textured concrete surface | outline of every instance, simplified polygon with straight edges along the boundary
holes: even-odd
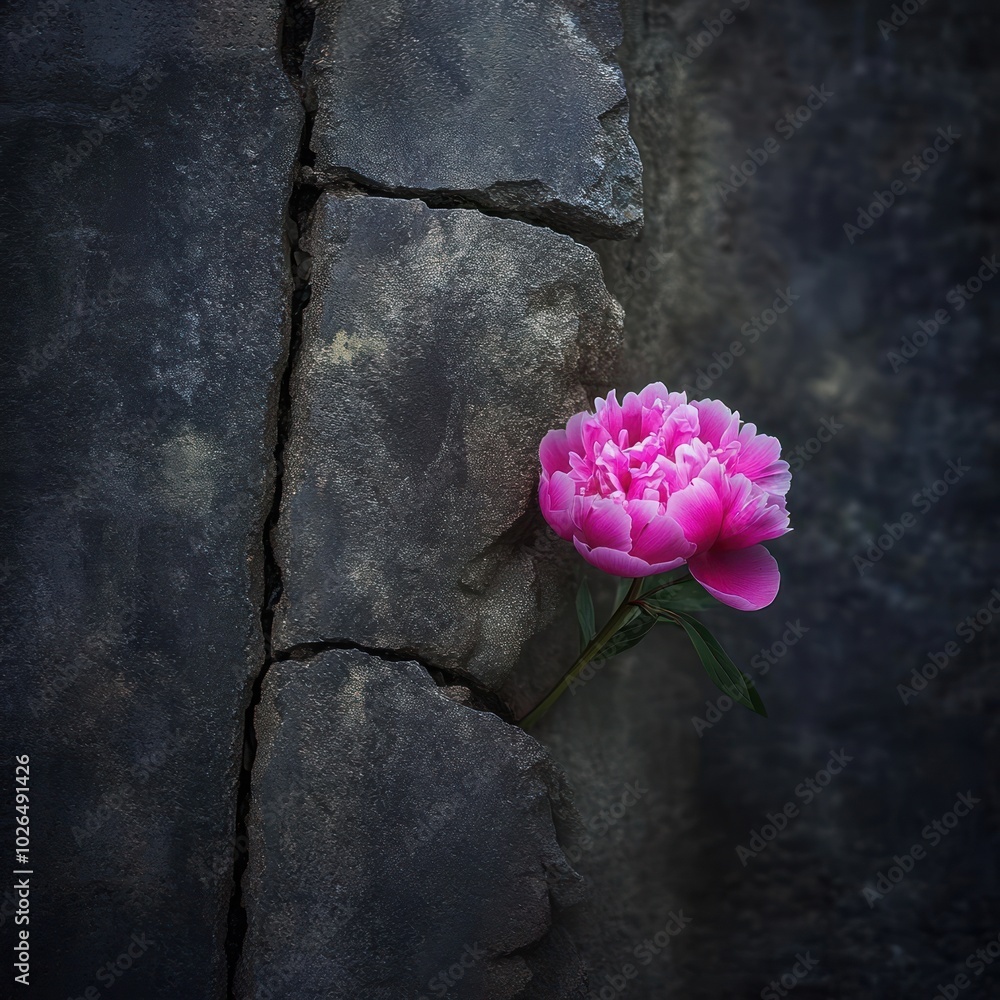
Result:
[[[460,671],[487,687],[499,686],[517,657],[522,642],[547,621],[568,592],[573,556],[550,544],[537,515],[537,446],[541,436],[583,406],[615,359],[620,337],[621,312],[605,289],[595,254],[569,238],[522,222],[492,218],[471,210],[432,210],[417,200],[323,196],[303,245],[313,257],[313,299],[305,315],[302,344],[292,382],[293,409],[275,551],[285,589],[275,613],[274,644],[278,650],[309,642],[342,641],[416,656],[430,665]]]
[[[355,651],[332,651],[307,661],[282,661],[269,668],[256,718],[259,747],[254,770],[250,862],[245,881],[251,923],[238,983],[247,998],[392,1000],[445,995],[457,998],[561,998],[581,994],[582,966],[559,914],[580,902],[582,885],[558,842],[552,813],[565,811],[563,780],[537,742],[495,716],[456,704],[417,663],[388,661]]]
[[[312,143],[320,176],[357,181],[377,191],[463,202],[539,220],[557,229],[588,236],[621,237],[633,235],[642,226],[641,165],[628,129],[628,109],[621,73],[612,55],[622,36],[617,1],[517,3],[506,0],[396,0],[372,5],[361,0],[321,2],[304,69],[317,111]]]
[[[1,26],[4,193],[2,200],[4,434],[0,437],[2,554],[0,741],[5,769],[14,754],[30,754],[32,976],[26,996],[221,997],[226,991],[225,937],[232,878],[234,812],[248,683],[264,657],[260,631],[262,524],[270,494],[276,380],[286,351],[283,216],[300,127],[300,105],[275,55],[281,8],[275,3],[227,2],[137,6],[104,0],[84,5],[16,3],[6,5]],[[12,848],[12,798],[4,794],[0,841]],[[5,952],[12,946],[12,910],[0,915]],[[12,793],[13,764],[4,785]]]

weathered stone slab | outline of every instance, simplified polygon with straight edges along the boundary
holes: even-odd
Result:
[[[294,407],[275,548],[285,587],[274,621],[275,649],[316,641],[344,641],[416,656],[437,666],[459,670],[490,687],[503,681],[524,642],[566,594],[567,546],[550,544],[537,517],[537,447],[542,434],[585,405],[614,363],[621,330],[621,310],[605,290],[597,259],[589,249],[548,230],[467,210],[433,210],[416,200],[323,197],[305,244],[314,257],[312,304],[306,309],[302,344],[292,385]]]
[[[355,651],[332,651],[308,661],[280,661],[269,669],[256,715],[258,751],[253,772],[249,864],[244,881],[249,917],[247,944],[238,977],[238,994],[250,998],[393,1000],[446,995],[457,1000],[498,1000],[526,996],[544,1000],[581,995],[582,965],[559,915],[581,899],[581,880],[570,867],[557,839],[552,812],[564,810],[562,781],[540,744],[494,715],[470,709],[450,699],[417,663],[387,661]]]
[[[13,755],[30,755],[31,978],[25,995],[52,998],[110,996],[219,1000],[226,990],[226,929],[233,868],[234,811],[248,683],[261,662],[262,524],[270,500],[277,380],[286,354],[284,217],[302,110],[276,55],[283,4],[248,0],[137,5],[96,0],[87,4],[17,2],[4,10],[0,158],[4,162],[2,336],[1,537],[0,743],[6,789],[0,814],[0,843],[13,850]],[[0,935],[6,955],[4,995],[10,995],[13,922],[4,896],[0,890]]]
[[[318,108],[312,142],[321,176],[360,181],[380,191],[406,195],[441,196],[538,220],[576,234],[617,238],[636,234],[642,222],[641,164],[628,130],[628,105],[621,74],[612,54],[622,35],[617,0],[513,3],[508,0],[404,0],[375,4],[359,0],[321,3],[305,69]]]

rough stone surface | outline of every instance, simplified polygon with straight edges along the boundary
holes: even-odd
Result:
[[[581,884],[558,843],[552,812],[564,812],[562,780],[537,742],[495,716],[457,704],[414,662],[390,662],[355,651],[330,651],[308,661],[282,661],[270,667],[255,718],[259,747],[254,769],[249,866],[245,880],[251,922],[238,987],[245,998],[396,1000],[446,994],[459,1000],[531,998],[543,1000],[582,995],[583,970],[567,930],[558,925],[560,912],[580,902]]]
[[[261,662],[261,529],[270,495],[276,381],[286,352],[283,216],[300,127],[300,104],[275,55],[282,5],[265,2],[134,4],[97,0],[89,4],[6,4],[2,26],[2,162],[3,355],[0,368],[4,406],[0,633],[0,744],[5,786],[0,822],[5,870],[13,863],[13,755],[30,754],[31,980],[24,994],[48,998],[109,996],[219,1000],[226,988],[225,936],[232,881],[234,812],[248,682]],[[12,913],[2,892],[0,934],[5,954],[3,995],[11,995]],[[109,986],[95,971],[126,954],[127,970]]]
[[[573,865],[592,880],[620,943],[604,956],[613,974],[678,906],[693,921],[666,951],[642,965],[628,996],[759,997],[807,952],[820,963],[789,993],[798,1000],[932,996],[964,970],[966,957],[996,940],[998,823],[997,618],[967,644],[955,628],[986,605],[997,582],[997,371],[1000,284],[994,279],[960,309],[947,296],[996,251],[999,14],[993,3],[965,0],[943,12],[927,4],[884,39],[877,21],[891,19],[893,4],[751,3],[700,54],[691,41],[725,4],[650,2],[625,4],[626,42],[621,54],[646,184],[646,224],[640,240],[601,247],[608,283],[626,311],[625,389],[656,379],[729,401],[799,456],[789,500],[795,532],[772,545],[784,577],[775,605],[759,615],[720,611],[710,621],[733,657],[755,677],[771,717],[765,721],[734,707],[697,732],[720,700],[690,652],[667,630],[566,698],[538,731],[569,775],[581,814],[592,831],[625,782],[649,775],[650,792]],[[784,832],[744,867],[735,852],[788,801],[801,810]],[[902,882],[872,907],[861,893],[916,843],[929,850]],[[842,228],[896,179],[906,193],[852,244]],[[971,789],[982,803],[934,848],[921,832]],[[961,652],[905,706],[897,689],[951,640]],[[950,322],[895,373],[888,355],[944,307]],[[907,511],[917,522],[861,576],[853,559]],[[855,760],[811,801],[795,791],[843,747]],[[912,500],[959,458],[970,470],[922,513]],[[913,160],[951,125],[962,138],[915,176]],[[788,288],[801,298],[758,336],[751,323]],[[962,994],[995,996],[996,973],[986,969]],[[746,348],[724,371],[710,370],[736,342]],[[805,106],[813,86],[834,94],[818,108]],[[751,149],[766,152],[766,162],[739,170]],[[816,451],[824,419],[841,427]],[[802,107],[798,128],[784,117]],[[786,622],[810,630],[797,638]]]
[[[311,144],[321,176],[358,181],[383,192],[448,198],[534,219],[580,235],[619,238],[637,233],[642,221],[641,165],[628,129],[628,106],[621,74],[612,54],[622,35],[617,0],[523,2],[508,0],[398,0],[374,5],[363,0],[332,0],[321,3],[306,62],[306,75],[318,110]]]
[[[568,591],[566,565],[577,558],[551,542],[537,516],[537,445],[543,433],[586,405],[615,361],[621,323],[619,307],[606,292],[597,259],[589,249],[548,230],[467,210],[432,210],[417,200],[323,197],[304,244],[313,256],[313,299],[305,314],[303,339],[292,382],[293,409],[275,550],[285,589],[275,613],[274,643],[277,650],[308,642],[341,641],[413,655],[430,664],[463,672],[489,688],[502,682],[526,638],[545,622]]]

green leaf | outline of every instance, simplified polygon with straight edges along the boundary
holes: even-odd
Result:
[[[587,581],[585,578],[579,587],[576,598],[576,611],[580,629],[581,651],[589,644],[596,634],[594,605]]]
[[[689,615],[678,611],[676,618],[687,633],[707,673],[718,688],[733,699],[756,713],[766,717],[766,710],[751,680],[737,668],[714,637],[704,625]]]
[[[614,608],[617,609],[625,598],[631,586],[632,582],[632,578],[620,578],[616,590]]]
[[[657,623],[657,617],[640,609],[636,608],[619,629],[603,647],[596,659],[607,660],[637,644],[650,630]]]
[[[658,609],[677,611],[695,611],[718,607],[720,602],[710,594],[695,579],[689,579],[671,585],[643,599],[649,605]]]

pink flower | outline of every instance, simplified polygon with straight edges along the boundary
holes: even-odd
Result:
[[[717,400],[688,401],[685,393],[669,393],[662,383],[654,383],[618,403],[614,392],[595,402],[596,413],[582,412],[572,416],[564,430],[549,430],[538,448],[542,470],[539,492],[541,511],[556,533],[573,543],[586,560],[606,572],[623,577],[642,577],[665,572],[687,563],[692,576],[719,601],[741,610],[757,610],[773,602],[781,579],[775,560],[760,543],[789,531],[785,497],[791,478],[776,438],[756,433],[755,424],[741,424],[739,415]]]

